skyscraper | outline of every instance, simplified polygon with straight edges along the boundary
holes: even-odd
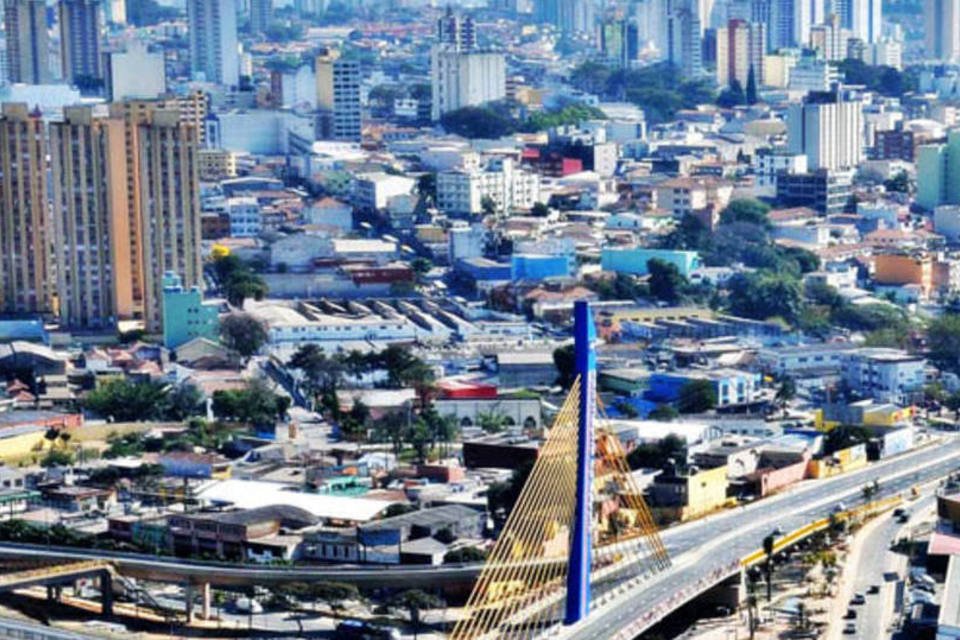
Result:
[[[101,328],[113,327],[118,319],[133,317],[131,266],[131,238],[127,208],[124,124],[121,118],[95,116],[91,106],[65,107],[63,121],[51,123],[49,129],[51,168],[52,215],[55,236],[54,257],[59,314],[61,323],[68,327]]]
[[[823,0],[772,0],[769,4],[769,49],[775,51],[782,48],[801,47],[808,45],[811,26],[823,22],[825,15],[825,6]]]
[[[431,49],[432,119],[436,121],[444,114],[467,106],[474,106],[502,99],[506,96],[506,67],[503,53],[477,49],[473,22],[468,18],[460,21],[449,13],[438,22],[437,35],[438,42]]]
[[[595,18],[594,5],[592,0],[537,0],[535,4],[534,16],[538,22],[553,25],[563,33],[593,33]]]
[[[955,62],[960,61],[960,0],[926,0],[925,11],[925,29],[927,56],[937,60]]]
[[[199,146],[198,128],[182,123],[179,110],[157,109],[150,114],[149,122],[143,122],[137,127],[141,225],[143,230],[144,318],[147,332],[159,332],[162,327],[162,306],[163,280],[166,272],[173,272],[180,276],[185,287],[199,286],[202,282],[198,152]]]
[[[264,34],[272,21],[273,4],[272,0],[250,0],[250,29],[253,34]]]
[[[315,70],[317,91],[318,125],[318,138],[325,139],[360,141],[362,137],[362,118],[360,92],[362,77],[359,63],[355,60],[343,60],[337,51],[330,50],[316,58]]]
[[[638,21],[632,18],[607,19],[600,26],[600,48],[605,58],[617,66],[627,68],[638,61],[641,48]]]
[[[239,53],[237,37],[236,12],[235,0],[188,0],[187,5],[191,70],[194,75],[207,81],[229,86],[236,86],[239,82]]]
[[[788,115],[788,142],[790,153],[805,154],[811,171],[825,169],[834,171],[855,168],[860,164],[863,158],[864,121],[862,97],[855,91],[835,85],[828,91],[808,93],[802,102],[790,104]]]
[[[98,79],[102,77],[101,67],[100,40],[101,8],[99,0],[60,0],[58,7],[61,39],[61,56],[63,77],[69,82],[74,83],[79,79]]]
[[[840,25],[851,32],[852,37],[857,38],[866,43],[873,43],[878,41],[882,34],[882,0],[827,0],[830,12],[835,13],[840,17]]]
[[[764,63],[766,42],[765,27],[762,23],[751,23],[741,20],[735,19],[729,21],[727,26],[717,30],[717,83],[722,87],[730,85],[735,79],[743,89],[747,87],[751,70],[754,75],[754,81],[758,87],[764,80]]]
[[[50,256],[51,242],[47,198],[47,143],[45,127],[39,113],[31,113],[25,103],[4,103],[0,112],[0,188],[0,313],[39,313],[50,311],[52,292]]]
[[[698,13],[680,2],[680,7],[670,11],[667,18],[667,60],[678,68],[683,78],[693,78],[701,76],[703,72],[703,52],[700,21]]]
[[[41,84],[49,83],[51,79],[49,56],[49,43],[46,19],[45,0],[4,0],[4,14],[9,80],[14,83]]]

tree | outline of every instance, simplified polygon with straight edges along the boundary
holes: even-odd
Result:
[[[744,222],[757,225],[763,227],[769,227],[770,223],[767,217],[770,210],[770,206],[763,202],[754,198],[738,198],[730,201],[726,208],[721,212],[720,220],[722,224],[732,224],[736,222]]]
[[[757,80],[754,66],[752,64],[749,69],[746,90],[746,101],[748,105],[755,105],[758,101],[758,97]]]
[[[677,408],[680,413],[702,413],[711,410],[716,406],[717,400],[716,392],[712,382],[708,380],[699,379],[695,379],[687,382],[681,387],[677,401]]]
[[[167,398],[169,406],[167,417],[174,420],[181,421],[194,416],[205,415],[205,398],[203,393],[194,383],[184,382],[170,389]]]
[[[399,455],[405,431],[407,427],[407,418],[403,413],[397,412],[391,412],[384,415],[375,422],[373,426],[374,430],[374,437],[381,442],[388,442],[392,444],[394,455]]]
[[[389,606],[396,608],[404,609],[407,611],[410,621],[414,625],[415,637],[421,625],[421,620],[420,616],[422,610],[437,608],[444,606],[444,600],[418,589],[409,589],[398,594],[389,600]]]
[[[486,215],[492,215],[496,213],[497,207],[496,202],[489,196],[484,196],[481,200],[481,206],[482,212]]]
[[[778,317],[789,323],[795,322],[800,316],[802,308],[802,297],[800,283],[796,278],[784,274],[774,273],[741,273],[733,276],[727,283],[729,312],[734,315],[761,320]]]
[[[659,404],[647,415],[648,419],[652,420],[668,422],[674,420],[679,416],[679,412],[671,405],[667,404]]]
[[[85,396],[82,402],[84,408],[101,417],[119,422],[149,421],[166,418],[169,405],[168,388],[166,384],[154,381],[134,382],[119,378],[106,381]]]
[[[734,79],[731,82],[730,87],[721,92],[716,101],[717,105],[723,108],[730,108],[745,104],[746,100],[746,96],[742,86],[738,80]]]
[[[943,403],[946,408],[954,412],[954,421],[960,421],[960,391],[956,391],[947,396]]]
[[[270,426],[285,415],[290,405],[289,397],[276,395],[264,380],[257,378],[249,381],[243,389],[235,390],[221,390],[214,392],[212,400],[212,408],[214,415],[223,420],[245,423],[255,426]]]
[[[485,561],[488,555],[481,549],[474,547],[461,547],[461,548],[449,551],[445,554],[443,560],[444,564],[453,564],[476,563]]]
[[[570,344],[559,347],[554,350],[553,355],[554,363],[558,371],[558,378],[557,382],[563,389],[569,389],[573,384],[576,377],[576,372],[575,349],[574,345]]]
[[[308,588],[308,593],[313,599],[325,602],[331,610],[336,611],[342,608],[344,602],[351,601],[360,600],[361,597],[357,588],[353,585],[345,583],[331,582],[318,582],[311,584]]]
[[[426,275],[433,267],[432,261],[427,258],[421,257],[417,257],[412,260],[410,264],[411,268],[419,279]]]
[[[263,323],[247,313],[231,313],[222,319],[220,329],[221,338],[226,346],[232,349],[245,358],[249,358],[258,352],[268,338],[267,330]]]
[[[488,511],[500,522],[504,522],[512,510],[523,488],[533,469],[533,462],[529,461],[514,469],[509,480],[505,482],[496,482],[490,485],[487,494]]]
[[[654,468],[662,468],[667,461],[671,459],[678,469],[685,469],[688,452],[686,440],[675,434],[669,434],[658,442],[640,444],[628,453],[627,458],[628,465],[631,469]]]
[[[931,360],[941,369],[956,373],[960,371],[960,314],[946,314],[931,321],[927,329],[927,343],[929,347]]]
[[[785,411],[787,405],[796,395],[796,384],[792,377],[787,376],[781,380],[775,395],[775,400],[782,411]]]
[[[531,208],[531,215],[537,217],[545,217],[549,216],[550,212],[550,207],[542,202],[536,202]]]
[[[245,298],[260,300],[268,293],[268,288],[262,278],[251,270],[250,266],[234,255],[229,254],[220,254],[213,260],[213,269],[215,277],[228,302],[234,307],[242,308]]]
[[[50,449],[44,457],[40,461],[40,465],[44,468],[62,466],[64,467],[72,465],[74,461],[74,457],[72,453],[63,449]]]
[[[763,548],[766,560],[765,565],[767,596],[768,603],[772,601],[772,584],[773,562],[773,557],[775,546],[775,537],[772,533],[763,538]]]
[[[891,178],[885,181],[884,184],[885,189],[889,192],[906,194],[910,192],[911,184],[910,178],[906,171],[900,171]]]
[[[470,106],[447,112],[441,116],[441,124],[446,132],[472,139],[478,138],[491,139],[500,138],[515,131],[517,124],[503,109],[496,109],[489,105],[484,106]]]
[[[647,266],[649,275],[648,283],[650,294],[660,300],[673,304],[679,300],[681,288],[687,284],[686,278],[681,274],[677,266],[669,262],[655,258],[648,260]]]

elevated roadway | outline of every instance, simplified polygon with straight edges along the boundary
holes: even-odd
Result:
[[[741,559],[755,552],[775,526],[789,532],[826,517],[841,503],[850,506],[860,503],[862,487],[878,479],[880,486],[878,498],[907,493],[915,485],[946,476],[960,466],[960,439],[951,438],[834,478],[806,482],[782,494],[662,531],[662,538],[674,564],[664,572],[601,600],[583,624],[563,630],[561,636],[577,638],[633,638],[702,592],[738,573]],[[173,558],[0,542],[0,558],[72,562],[93,559],[108,559],[120,574],[154,581],[223,586],[265,585],[295,581],[346,581],[361,587],[428,587],[475,580],[482,565],[476,564],[430,567],[356,565],[276,567],[203,562]]]

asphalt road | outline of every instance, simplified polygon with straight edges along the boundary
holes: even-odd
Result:
[[[850,507],[861,500],[861,487],[879,478],[881,497],[909,490],[914,484],[942,477],[960,466],[960,439],[951,439],[834,478],[806,482],[778,496],[666,530],[661,535],[674,563],[670,569],[631,589],[624,596],[599,605],[583,624],[564,630],[562,636],[588,639],[613,638],[626,628],[642,614],[651,614],[648,626],[710,585],[732,574],[740,558],[758,549],[764,536],[777,526],[788,532],[827,515],[841,502]],[[481,565],[422,567],[343,566],[337,567],[261,567],[185,561],[180,559],[77,549],[52,549],[47,547],[0,543],[0,556],[81,559],[93,557],[114,559],[123,574],[160,581],[210,583],[217,585],[271,584],[276,582],[333,580],[365,586],[419,586],[474,578]]]
[[[674,563],[672,567],[622,597],[596,608],[584,623],[563,632],[560,636],[580,639],[629,638],[652,626],[667,613],[675,609],[705,588],[732,574],[738,560],[761,547],[763,538],[778,526],[787,532],[828,515],[841,502],[850,507],[862,501],[861,488],[877,479],[880,483],[879,498],[908,491],[913,485],[945,476],[960,466],[960,440],[950,440],[871,465],[864,469],[825,480],[806,482],[790,492],[665,531],[661,535]],[[622,632],[639,618],[648,614],[651,619],[626,633]],[[712,575],[706,582],[697,588],[697,583]]]

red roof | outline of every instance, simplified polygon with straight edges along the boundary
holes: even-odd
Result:
[[[454,379],[440,380],[436,385],[441,393],[441,397],[451,399],[495,399],[497,396],[497,387],[491,384]]]

